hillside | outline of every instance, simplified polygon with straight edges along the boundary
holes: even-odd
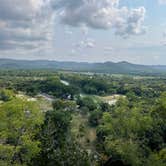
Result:
[[[31,60],[33,61],[27,60],[20,60],[4,59],[0,59],[0,69],[44,69],[63,70],[67,71],[86,72],[93,72],[102,73],[121,74],[138,74],[149,73],[147,74],[154,73],[161,73],[166,72],[166,66],[151,66],[134,64],[126,62],[125,61],[116,63],[112,62],[99,63],[73,62],[60,62],[56,61],[40,60]]]

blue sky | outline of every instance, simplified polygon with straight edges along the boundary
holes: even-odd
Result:
[[[75,61],[98,62],[112,61],[116,62],[121,61],[128,61],[133,63],[146,64],[166,64],[166,0],[84,0],[4,0],[0,0],[0,58],[27,59],[45,59],[63,61]]]

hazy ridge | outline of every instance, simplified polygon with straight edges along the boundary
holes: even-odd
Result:
[[[129,63],[125,61],[120,62],[116,63],[112,62],[96,63],[80,62],[64,62],[44,60],[22,60],[4,59],[0,59],[0,69],[49,69],[58,70],[87,72],[109,73],[122,74],[127,73],[131,74],[129,73],[161,73],[166,72],[166,66],[158,65],[142,65]]]

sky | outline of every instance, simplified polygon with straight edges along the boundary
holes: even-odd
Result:
[[[126,61],[138,64],[157,65],[159,64],[166,65],[166,0],[0,0],[0,58],[25,59],[29,60],[40,59],[63,61],[92,62],[97,62],[114,61],[112,62]]]

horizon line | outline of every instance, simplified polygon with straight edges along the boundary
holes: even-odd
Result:
[[[104,62],[99,61],[95,62],[81,61],[69,61],[71,60],[67,61],[69,60],[63,61],[65,60],[60,61],[62,60],[48,59],[24,59],[18,58],[20,59],[14,58],[0,58],[0,60],[6,60],[21,61],[44,61],[55,62],[64,63],[62,62],[69,63],[85,63],[92,64],[96,64],[101,63],[99,64],[110,63],[116,63],[114,64],[122,63],[126,63],[135,65],[150,66],[166,66],[166,64],[147,64],[135,63],[123,60],[119,61],[102,61]]]

